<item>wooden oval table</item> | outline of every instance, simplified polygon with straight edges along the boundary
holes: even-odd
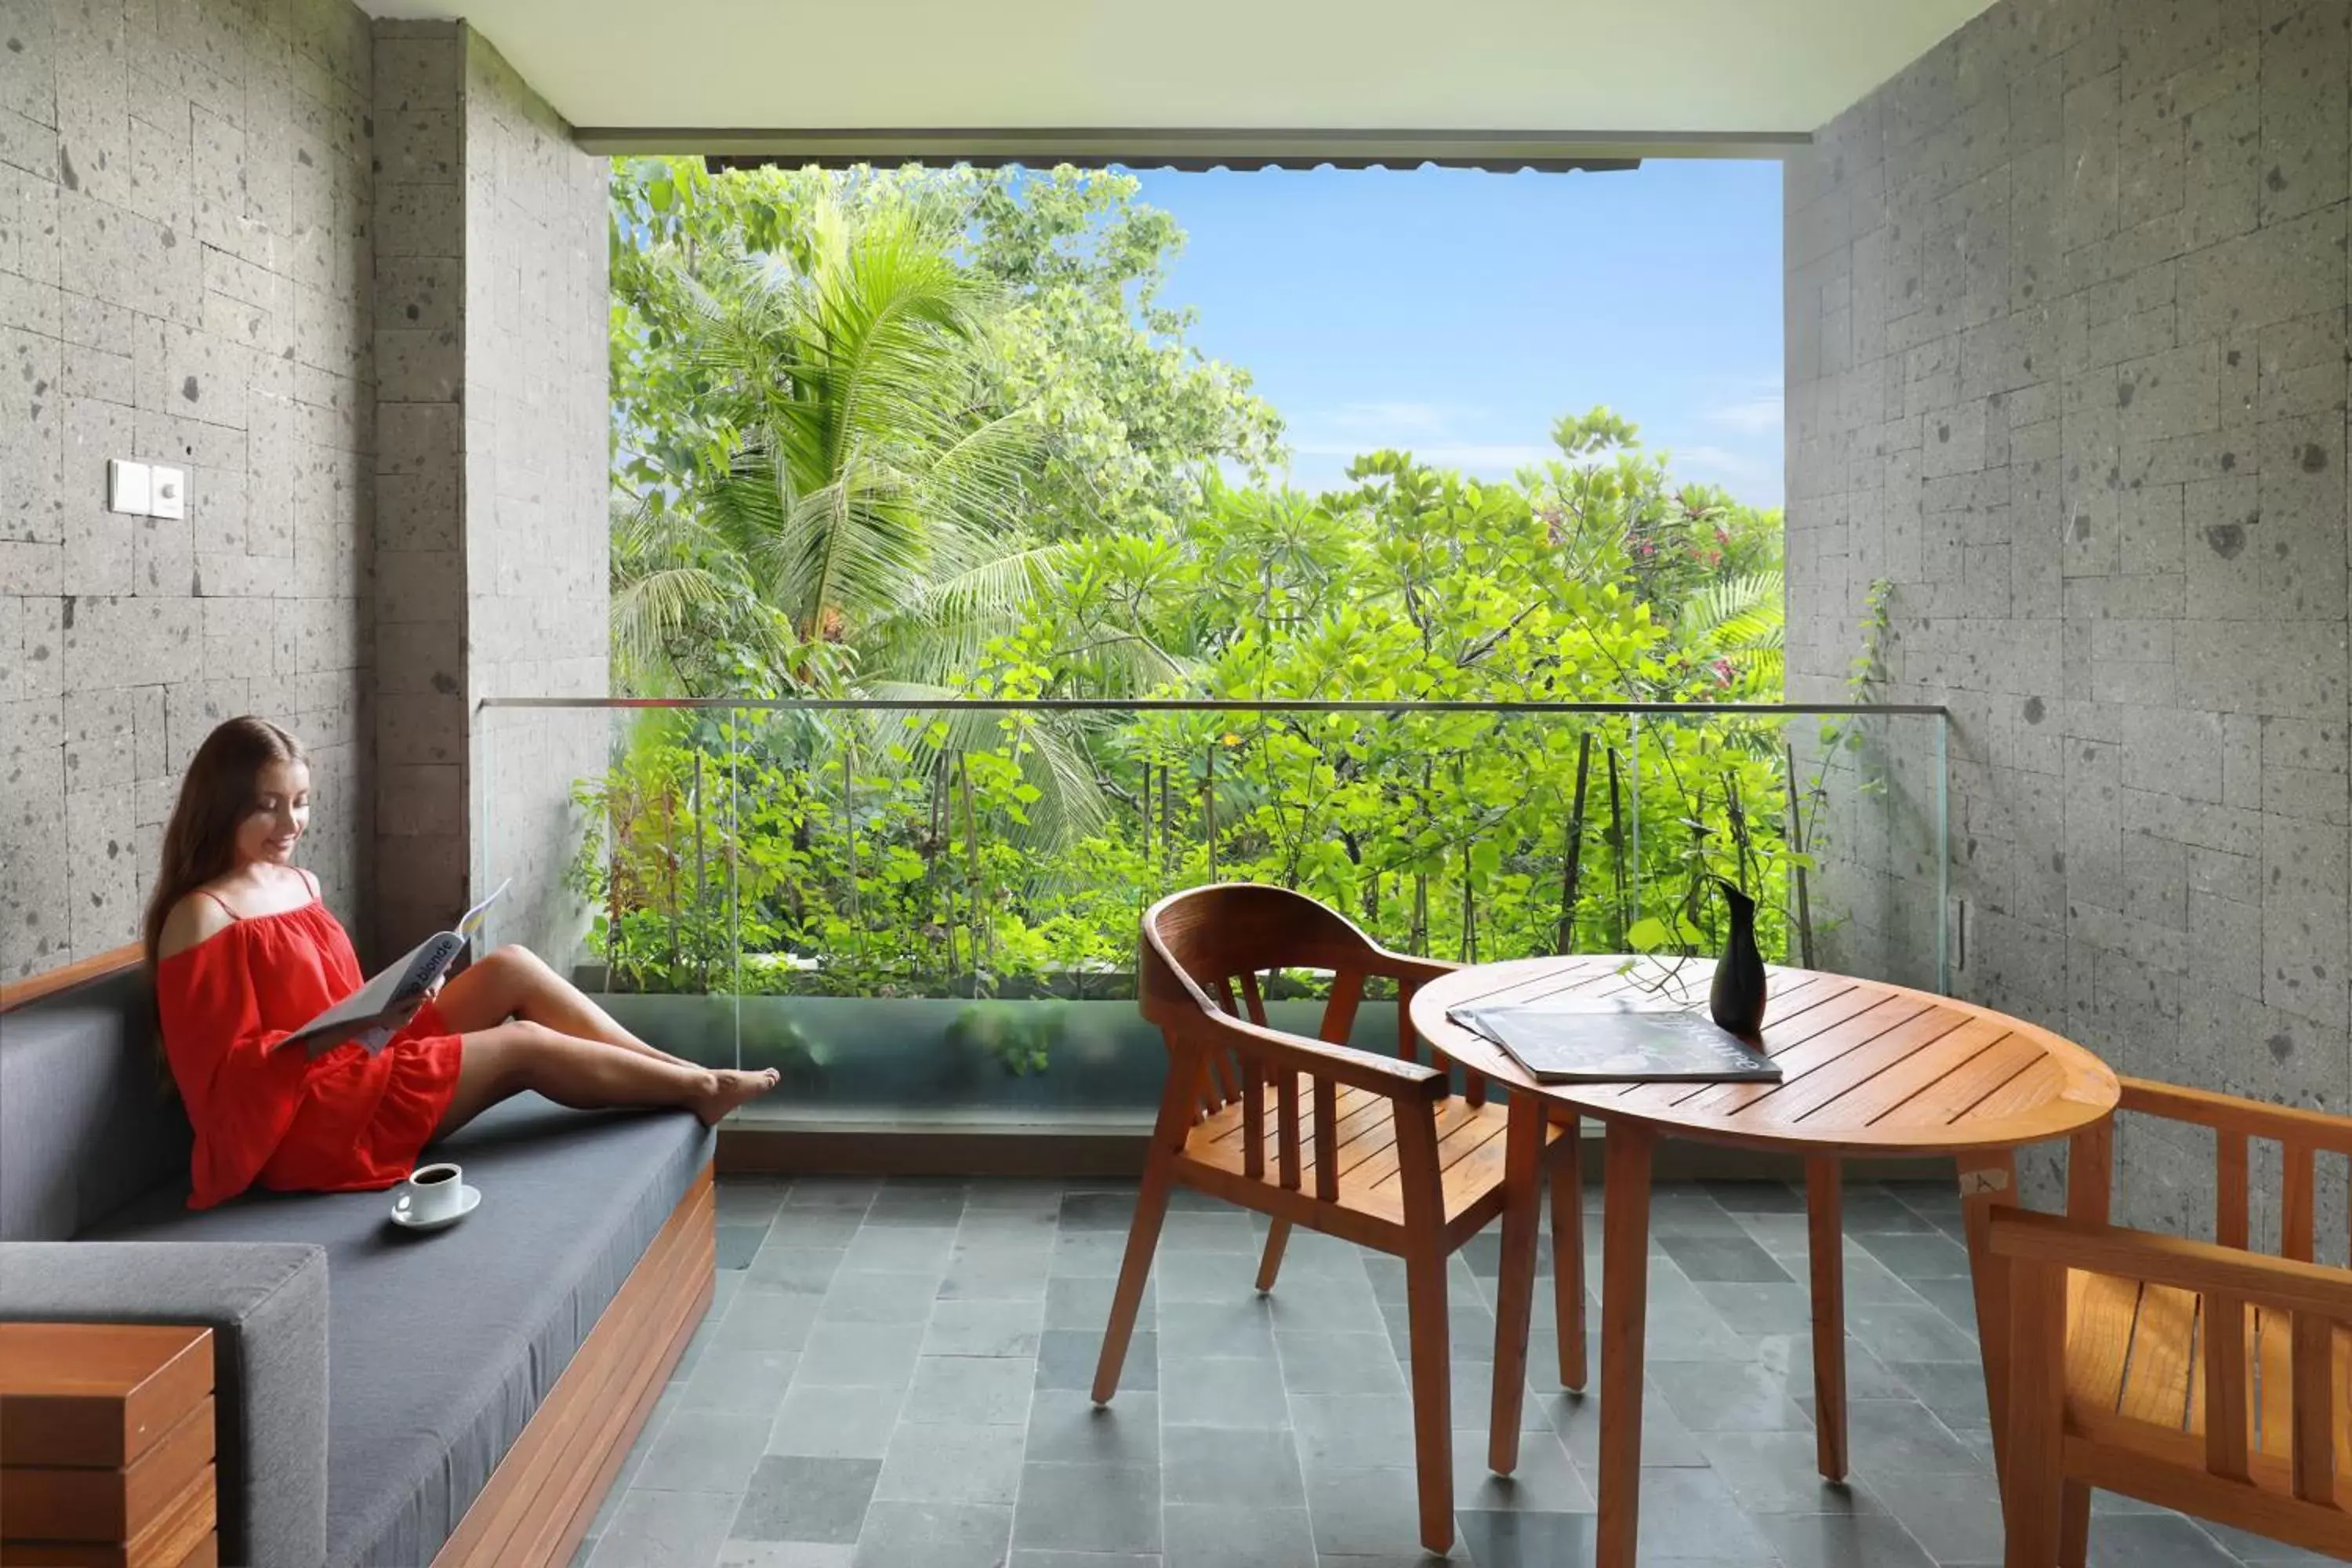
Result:
[[[1713,963],[1591,956],[1533,958],[1465,968],[1423,986],[1410,1003],[1414,1028],[1436,1048],[1507,1089],[1510,1103],[1489,1465],[1504,1475],[1516,1468],[1534,1271],[1541,1121],[1601,1118],[1606,1130],[1597,1568],[1633,1568],[1636,1552],[1651,1178],[1655,1141],[1666,1135],[1797,1155],[1806,1161],[1818,1458],[1823,1476],[1843,1480],[1846,1460],[1840,1166],[1844,1158],[1952,1156],[1958,1163],[1998,1465],[2001,1411],[2006,1402],[2005,1270],[1982,1244],[1993,1208],[2015,1203],[2014,1150],[2062,1137],[2078,1142],[2071,1169],[2105,1171],[2118,1088],[2114,1073],[2084,1049],[2046,1030],[1984,1007],[1892,984],[1791,968],[1772,967],[1760,1047],[1784,1068],[1779,1083],[1536,1083],[1497,1045],[1448,1019],[1448,1008],[1573,994],[1597,997],[1647,990],[1704,1012]],[[1560,1310],[1561,1334],[1583,1337],[1581,1291]]]

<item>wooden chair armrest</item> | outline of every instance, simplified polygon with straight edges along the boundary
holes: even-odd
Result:
[[[2036,1211],[2003,1210],[1990,1223],[1989,1245],[1995,1255],[2026,1262],[2079,1269],[2203,1293],[2214,1293],[2352,1323],[2352,1271]]]
[[[2240,1134],[2352,1155],[2352,1120],[2303,1109],[2274,1105],[2211,1091],[2119,1076],[2120,1110]]]
[[[1461,966],[1454,963],[1381,949],[1375,949],[1360,962],[1366,973],[1402,982],[1424,984],[1456,972]]]
[[[1262,1062],[1272,1072],[1303,1073],[1395,1099],[1433,1100],[1444,1098],[1448,1089],[1448,1075],[1434,1068],[1359,1050],[1350,1047],[1305,1039],[1223,1014],[1201,1014],[1204,1028],[1219,1037],[1213,1041]]]

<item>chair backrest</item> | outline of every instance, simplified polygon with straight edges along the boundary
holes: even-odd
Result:
[[[1140,925],[1139,988],[1141,1011],[1161,1028],[1171,1053],[1171,1089],[1162,1119],[1178,1108],[1193,1122],[1238,1103],[1243,1110],[1248,1174],[1261,1175],[1267,1084],[1274,1089],[1272,1135],[1283,1186],[1299,1187],[1301,1141],[1315,1148],[1318,1187],[1330,1196],[1338,1188],[1329,1140],[1339,1084],[1426,1098],[1445,1095],[1450,1064],[1437,1056],[1433,1070],[1421,1068],[1408,1008],[1413,991],[1452,966],[1384,950],[1344,917],[1307,896],[1262,884],[1227,884],[1171,894],[1147,911]],[[1268,1027],[1260,974],[1282,969],[1327,970],[1334,976],[1317,1038],[1310,1041]],[[1402,1078],[1387,1059],[1348,1047],[1368,977],[1388,978],[1397,984],[1398,1058],[1415,1070]],[[1303,1116],[1298,1100],[1301,1073],[1310,1078],[1311,1114]],[[1473,1101],[1483,1101],[1485,1085],[1475,1079],[1465,1087]]]
[[[1331,1034],[1332,1012],[1341,1008],[1350,975],[1360,996],[1361,981],[1383,952],[1349,921],[1311,898],[1283,888],[1260,884],[1225,884],[1181,891],[1160,900],[1142,919],[1140,1004],[1146,1016],[1165,1027],[1171,1016],[1202,1009],[1237,1016],[1236,985],[1254,1022],[1265,1023],[1257,976],[1268,971],[1295,968],[1328,970],[1335,974],[1334,995],[1320,1038],[1343,1041],[1346,1033]]]

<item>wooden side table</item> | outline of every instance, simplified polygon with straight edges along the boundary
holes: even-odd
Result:
[[[0,1323],[0,1564],[43,1568],[214,1568],[217,1562],[213,1342],[210,1329],[171,1325]]]

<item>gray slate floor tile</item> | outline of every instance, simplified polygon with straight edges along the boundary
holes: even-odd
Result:
[[[717,1268],[727,1271],[745,1269],[766,1238],[768,1225],[764,1219],[758,1223],[732,1223],[723,1219],[716,1226],[716,1247]]]
[[[1709,1468],[1643,1468],[1640,1483],[1640,1539],[1643,1553],[1662,1558],[1727,1559],[1745,1563],[1769,1561],[1771,1551],[1748,1516],[1742,1511],[1724,1479]]]
[[[795,1374],[795,1385],[903,1387],[913,1378],[925,1331],[922,1324],[882,1324],[820,1322],[812,1329],[802,1349],[801,1360]]]
[[[2095,1521],[2089,1539],[2088,1568],[2233,1568],[2238,1560],[2189,1520],[2174,1515],[2144,1514],[2105,1517]]]
[[[1668,1255],[1693,1281],[1776,1283],[1790,1281],[1790,1273],[1764,1249],[1744,1234],[1736,1232],[1728,1235],[1664,1235],[1659,1238]]]
[[[999,1568],[1006,1560],[1013,1511],[1009,1507],[900,1502],[877,1500],[868,1514],[853,1559],[855,1568]]]
[[[1088,1389],[1092,1387],[1105,1338],[1101,1331],[1057,1329],[1044,1331],[1036,1363],[1036,1386],[1042,1389]],[[1123,1392],[1152,1392],[1158,1388],[1159,1342],[1156,1332],[1139,1330],[1131,1333],[1121,1365],[1117,1387]]]
[[[940,1271],[874,1271],[845,1267],[833,1277],[823,1300],[818,1321],[870,1324],[923,1324],[928,1322],[941,1278]]]
[[[688,1380],[679,1406],[686,1410],[707,1409],[772,1418],[791,1382],[799,1359],[795,1352],[765,1351],[719,1354],[703,1359]]]
[[[1290,1411],[1275,1364],[1262,1360],[1183,1360],[1163,1355],[1160,1366],[1162,1418],[1170,1424],[1278,1428],[1289,1425]]]
[[[1315,1546],[1325,1555],[1392,1553],[1413,1545],[1419,1539],[1418,1495],[1414,1472],[1407,1468],[1344,1469],[1310,1468],[1307,1478],[1308,1508]]]
[[[1039,1302],[942,1300],[933,1302],[921,1352],[928,1355],[1033,1357],[1038,1354],[1045,1307]]]
[[[589,1559],[592,1568],[709,1568],[727,1535],[739,1503],[738,1497],[707,1492],[671,1492],[633,1489],[625,1497]]]
[[[905,1394],[898,1387],[840,1386],[797,1384],[788,1391],[773,1422],[765,1446],[768,1453],[829,1458],[881,1458],[887,1451]]]
[[[741,1540],[848,1544],[857,1542],[882,1464],[877,1460],[769,1455],[760,1460],[730,1533]]]
[[[1161,1545],[1160,1477],[1155,1468],[1034,1463],[1024,1466],[1013,1537],[1018,1546],[1104,1552],[1157,1552]]]
[[[1895,1520],[1884,1514],[1799,1514],[1767,1516],[1757,1521],[1758,1528],[1787,1568],[1937,1568],[1931,1558]]]
[[[734,1184],[719,1187],[727,1268],[713,1309],[640,1436],[574,1561],[599,1568],[1428,1568],[1420,1550],[1402,1272],[1394,1260],[1301,1231],[1270,1296],[1251,1288],[1265,1221],[1195,1194],[1177,1194],[1118,1397],[1105,1409],[1087,1397],[1134,1197],[1131,1184],[814,1180]],[[1847,1192],[1848,1373],[1856,1476],[1833,1487],[1815,1473],[1802,1194],[1780,1183],[1666,1186],[1655,1202],[1644,1401],[1642,1568],[1980,1568],[2002,1553],[1970,1290],[1947,1185],[1892,1189],[1860,1181]],[[1447,1265],[1457,1565],[1490,1568],[1590,1560],[1599,1399],[1559,1390],[1549,1275],[1538,1279],[1517,1473],[1498,1479],[1486,1469],[1497,1240],[1490,1232]],[[2093,1563],[2137,1568],[2301,1568],[2322,1560],[2102,1493],[2095,1510]],[[1588,1261],[1598,1245],[1600,1193],[1587,1206]]]
[[[1591,1513],[1523,1511],[1497,1512],[1468,1510],[1458,1513],[1459,1539],[1477,1568],[1558,1568],[1591,1562],[1597,1521]]]
[[[1404,1394],[1406,1388],[1404,1376],[1386,1334],[1283,1331],[1276,1336],[1283,1384],[1293,1394]]]
[[[1244,1509],[1220,1504],[1169,1504],[1164,1510],[1165,1529],[1163,1561],[1167,1568],[1319,1568],[1307,1511],[1303,1506],[1285,1509]]]
[[[669,1417],[632,1483],[635,1489],[740,1494],[747,1485],[759,1460],[772,1419],[767,1415],[681,1407]]]
[[[901,1425],[892,1437],[874,1494],[878,1500],[1011,1506],[1016,1499],[1024,1457],[1019,1436],[1000,1426]]]
[[[855,1548],[849,1545],[730,1540],[720,1545],[717,1568],[853,1568]]]
[[[1161,1467],[1163,1496],[1166,1503],[1223,1504],[1242,1509],[1270,1510],[1305,1507],[1305,1493],[1296,1441],[1289,1431],[1172,1426],[1164,1431]]]
[[[1081,1392],[1040,1390],[1034,1395],[1027,1430],[1025,1458],[1031,1462],[1157,1467],[1160,1461],[1162,1429],[1158,1396],[1149,1394],[1121,1394],[1108,1406],[1097,1406]]]
[[[940,1423],[1019,1426],[1026,1423],[1035,1373],[1034,1364],[1023,1358],[925,1356],[918,1358],[913,1383],[900,1414],[900,1423]]]
[[[1522,1433],[1517,1465],[1509,1477],[1497,1476],[1487,1468],[1488,1440],[1486,1430],[1454,1432],[1452,1444],[1456,1510],[1588,1513],[1596,1507],[1591,1489],[1557,1437],[1549,1433]]]

